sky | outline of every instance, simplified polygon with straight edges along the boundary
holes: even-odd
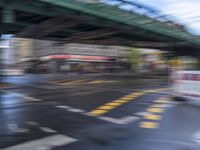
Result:
[[[156,9],[157,10],[159,10],[161,14],[169,16],[167,17],[174,21],[182,24],[187,28],[189,32],[194,33],[192,34],[200,35],[200,0],[126,0],[129,1],[138,2],[138,3],[146,5]],[[127,10],[134,9],[129,6],[123,6],[123,9],[129,9]],[[151,15],[146,12],[141,12],[149,15]]]
[[[174,20],[183,24],[187,27],[190,32],[200,35],[200,10],[199,12],[200,6],[200,0],[136,0],[134,1],[139,2],[153,7],[161,11],[161,13],[166,14],[168,14],[174,18]]]

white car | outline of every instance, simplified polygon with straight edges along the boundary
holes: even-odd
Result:
[[[199,103],[200,105],[200,71],[177,71],[172,74],[171,78],[173,85],[174,92],[173,93],[176,99],[177,98],[184,98],[182,99],[190,100],[195,103]]]

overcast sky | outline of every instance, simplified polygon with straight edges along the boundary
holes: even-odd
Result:
[[[187,28],[191,33],[200,35],[200,0],[126,0],[129,1],[138,2],[138,3],[146,5],[156,9],[157,10],[158,10],[163,14],[167,14],[171,16],[170,18],[175,21],[180,23],[186,26]],[[127,5],[128,6],[124,6],[124,9],[134,9],[129,6]],[[116,1],[114,0],[103,0],[105,3],[105,1],[107,2]]]
[[[199,34],[200,36],[200,0],[131,0],[134,1],[139,2],[153,7],[160,10],[163,14],[169,14],[172,16],[174,16],[177,21],[180,22],[189,28],[190,31],[195,34]]]

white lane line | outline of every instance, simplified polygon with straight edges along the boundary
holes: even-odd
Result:
[[[42,101],[42,99],[40,99],[28,96],[23,94],[13,92],[9,92],[4,90],[2,92],[10,94],[14,96],[22,98],[29,101],[33,101],[37,102],[38,101]]]
[[[39,123],[31,121],[26,121],[26,124],[34,126],[39,126]]]
[[[29,129],[23,128],[18,127],[18,124],[13,124],[15,123],[11,124],[8,124],[8,129],[12,131],[13,132],[20,133],[29,132]]]
[[[88,113],[90,112],[87,112],[83,113],[83,115],[91,117],[95,117],[95,115]]]
[[[58,134],[50,136],[43,138],[27,142],[17,145],[6,148],[1,149],[3,150],[50,150],[57,146],[61,146],[65,145],[78,141],[78,140],[61,134]]]
[[[47,127],[39,127],[40,130],[47,133],[57,133],[57,131]]]
[[[126,116],[128,117],[124,117],[120,119],[121,123],[126,124],[133,123],[131,122],[136,121],[140,119],[139,117],[133,116]]]
[[[105,117],[101,116],[100,117],[96,117],[102,120],[106,121],[117,124],[122,124],[119,120],[114,118],[109,117]]]
[[[26,95],[22,96],[24,99],[31,101],[37,101],[35,102],[39,101],[43,101],[41,99],[33,98],[35,97],[25,96]]]
[[[142,116],[142,117],[146,115],[151,114],[150,112],[145,111],[143,112],[139,112],[133,113],[133,115],[138,116]]]
[[[77,113],[83,113],[87,112],[81,109],[74,108],[66,105],[57,105],[59,106],[55,106],[55,107],[67,110],[67,111]]]
[[[37,128],[44,132],[49,133],[57,133],[57,131],[47,127],[41,127],[39,123],[31,121],[26,121],[25,123],[32,126],[40,126]]]
[[[160,107],[163,108],[169,108],[175,106],[171,104],[161,104]]]
[[[58,105],[54,107],[58,108],[63,109],[70,112],[79,113],[83,115],[97,118],[101,120],[102,120],[113,123],[118,124],[128,124],[139,119],[139,117],[135,116],[127,116],[119,119],[110,117],[101,116],[97,116],[91,115],[87,112],[85,110],[79,109],[74,108],[69,106],[63,105]]]
[[[71,109],[71,107],[64,105],[59,105],[55,106],[55,107],[63,109]]]
[[[127,124],[128,124],[133,122],[139,119],[139,117],[133,116],[128,116],[118,119],[110,117],[106,117],[100,116],[101,117],[96,117],[102,120],[117,124],[124,124],[122,125]]]
[[[69,109],[68,110],[68,111],[78,113],[84,113],[86,111],[79,109],[71,108]]]

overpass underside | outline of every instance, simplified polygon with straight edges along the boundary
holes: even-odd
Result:
[[[14,34],[18,37],[53,40],[64,43],[82,43],[104,45],[119,45],[139,47],[159,48],[160,49],[171,50],[176,53],[185,54],[196,53],[200,45],[199,38],[190,34],[183,29],[180,29],[173,26],[169,26],[147,17],[125,11],[118,8],[100,3],[81,3],[80,1],[62,0],[57,1],[53,0],[0,0],[1,12],[1,34]]]

